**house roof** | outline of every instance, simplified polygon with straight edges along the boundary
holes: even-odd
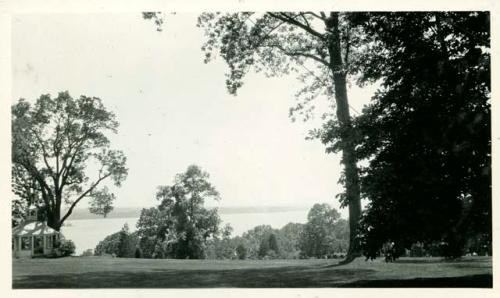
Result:
[[[29,222],[24,222],[12,229],[12,235],[15,236],[28,236],[35,235],[35,236],[56,234],[60,233],[50,227],[44,222],[36,221],[31,221]]]

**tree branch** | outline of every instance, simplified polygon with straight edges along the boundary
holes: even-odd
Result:
[[[307,15],[308,14],[313,16],[323,21],[327,20],[326,19],[326,18],[313,12],[309,11],[301,13],[305,15]]]
[[[45,146],[42,139],[38,135],[36,132],[37,131],[32,130],[33,135],[34,135],[41,147],[43,152],[42,156],[45,164],[50,173],[50,174],[53,179],[55,184],[57,184],[55,174],[52,168],[48,162],[47,158],[48,154],[46,150]]]
[[[292,51],[288,50],[277,44],[271,44],[270,47],[274,47],[278,49],[286,55],[289,56],[295,57],[300,56],[312,59],[328,67],[329,67],[329,63],[325,60],[319,57],[312,54],[298,51]]]
[[[111,175],[111,173],[109,173],[104,176],[100,177],[88,190],[83,193],[72,203],[70,207],[66,213],[60,221],[60,225],[62,225],[64,222],[71,214],[76,205],[93,190],[94,190],[97,185],[102,181]]]
[[[52,145],[54,153],[54,156],[56,160],[56,176],[58,183],[61,175],[60,168],[60,164],[59,159],[61,148],[59,148],[60,140],[60,123],[59,119],[58,119],[56,127],[56,135],[54,141]]]
[[[280,23],[269,30],[263,37],[259,39],[259,42],[254,45],[253,48],[254,49],[256,49],[261,46],[263,42],[265,42],[267,37],[275,30],[281,26],[284,22],[282,20]],[[249,20],[251,21],[255,24],[250,18]]]
[[[48,185],[45,181],[43,177],[34,166],[33,166],[28,162],[24,162],[20,160],[16,160],[18,161],[13,161],[23,166],[39,183],[42,188],[42,199],[43,197],[45,203],[49,206],[49,204],[48,200],[53,199],[53,195],[52,191]],[[49,198],[47,200],[45,192],[48,194]]]
[[[73,163],[76,157],[79,152],[79,150],[84,143],[85,139],[86,138],[81,138],[79,142],[78,142],[74,144],[79,144],[74,148],[75,150],[70,159],[69,164],[66,164],[67,158],[64,159],[63,164],[61,168],[61,177],[62,175],[61,187],[63,187],[66,183],[68,176],[69,169],[73,166]],[[73,148],[68,149],[68,154],[70,153]]]
[[[269,15],[273,17],[289,24],[294,25],[304,30],[314,36],[322,40],[326,39],[325,38],[322,34],[308,26],[290,17],[283,13],[279,13],[277,14],[272,12],[268,12]]]
[[[304,13],[299,13],[299,14],[302,18],[303,19],[306,26],[309,27],[310,27],[310,24],[306,17]]]

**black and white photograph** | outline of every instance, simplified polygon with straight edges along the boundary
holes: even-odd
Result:
[[[31,289],[34,295],[43,289],[117,289],[424,288],[493,289],[493,260],[492,69],[491,31],[496,18],[491,9],[416,9],[412,10],[342,9],[333,0],[331,5],[298,9],[207,8],[99,11],[29,11],[9,13],[9,98],[3,100],[2,150],[8,153],[2,163],[5,211],[3,240],[12,248],[7,251],[10,293]]]

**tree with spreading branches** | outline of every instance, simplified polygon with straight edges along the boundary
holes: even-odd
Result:
[[[103,182],[109,178],[119,187],[127,177],[126,158],[121,151],[110,149],[110,141],[106,135],[107,131],[116,133],[118,125],[114,114],[106,110],[99,98],[83,96],[73,99],[68,92],[61,92],[54,99],[49,95],[41,95],[33,105],[23,99],[12,105],[12,188],[17,200],[33,204],[43,210],[49,226],[59,231],[64,222],[69,218],[77,204],[86,198],[100,199],[106,190],[101,188]]]
[[[326,118],[334,117],[345,133],[339,139],[340,146],[330,152],[341,151],[344,169],[341,181],[345,187],[345,192],[338,195],[343,207],[349,208],[350,238],[347,262],[360,254],[360,249],[357,233],[361,211],[359,177],[354,145],[352,138],[352,122],[348,100],[347,89],[348,76],[356,74],[358,70],[356,66],[361,52],[366,50],[367,36],[362,34],[358,26],[352,26],[349,13],[329,12],[268,12],[264,13],[241,12],[237,13],[205,13],[199,16],[198,26],[204,28],[207,39],[203,47],[206,62],[210,61],[215,54],[221,56],[229,66],[226,83],[228,91],[234,95],[243,84],[243,78],[252,68],[257,71],[262,71],[268,76],[278,76],[292,72],[297,72],[304,87],[297,92],[297,105],[289,110],[292,120],[298,115],[305,120],[310,118],[314,109],[312,100],[321,95],[334,99],[333,108],[336,113],[322,115]]]
[[[338,125],[342,127],[345,133],[339,139],[340,146],[333,149],[328,148],[327,152],[342,152],[342,161],[344,169],[340,182],[344,184],[346,191],[337,195],[343,207],[348,206],[350,233],[349,249],[346,262],[361,254],[357,235],[361,210],[361,204],[358,167],[352,137],[352,122],[347,93],[348,76],[358,73],[357,61],[363,56],[359,53],[369,50],[367,36],[363,34],[359,27],[351,24],[352,13],[326,12],[307,12],[269,12],[263,13],[247,12],[225,13],[202,13],[198,19],[198,26],[204,29],[207,39],[202,48],[205,54],[205,63],[209,62],[216,56],[221,56],[229,66],[226,83],[229,94],[236,94],[238,89],[242,87],[244,76],[252,69],[258,72],[263,72],[267,76],[280,76],[295,71],[304,85],[296,94],[297,104],[290,108],[290,117],[294,120],[298,116],[306,120],[312,116],[314,110],[313,99],[322,95],[335,100],[332,106],[334,113],[326,113],[321,116],[325,119],[336,116]],[[162,12],[145,12],[143,17],[154,21],[159,32],[163,23]],[[311,132],[312,137],[320,137],[321,132],[317,130]]]

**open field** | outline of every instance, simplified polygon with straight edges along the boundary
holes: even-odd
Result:
[[[13,259],[13,288],[164,288],[257,287],[492,287],[492,264],[491,257],[471,257],[456,261],[444,261],[438,258],[403,258],[394,263],[385,263],[380,259],[366,262],[360,258],[349,264],[337,266],[338,260],[173,260],[127,259],[96,257],[72,257],[59,259]]]

